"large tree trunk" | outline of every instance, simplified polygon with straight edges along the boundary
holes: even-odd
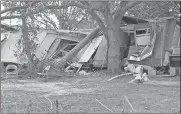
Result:
[[[0,73],[3,73],[4,71],[4,65],[1,61],[0,63]]]
[[[98,26],[97,28],[96,28],[85,38],[77,45],[68,53],[62,58],[58,61],[58,66],[61,66],[62,67],[74,57],[75,57],[75,56],[79,51],[81,49],[92,40],[96,37],[97,34],[100,30]]]
[[[108,70],[113,73],[120,73],[121,71],[120,65],[121,61],[122,57],[123,59],[124,54],[124,50],[122,48],[122,42],[124,39],[124,32],[120,31],[120,29],[115,27],[114,29],[108,29],[108,36],[109,40],[108,45],[109,45],[108,48],[109,46],[108,51]]]
[[[23,29],[22,27],[23,40],[24,44],[25,48],[24,46],[26,53],[26,54],[28,58],[28,69],[30,74],[33,73],[33,62],[31,53],[30,49],[31,49],[29,40],[28,35],[28,29],[26,21],[26,17],[23,17],[22,20]]]

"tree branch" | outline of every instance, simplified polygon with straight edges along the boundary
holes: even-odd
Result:
[[[106,39],[108,39],[108,36],[107,29],[104,24],[100,17],[95,13],[93,9],[89,9],[88,11],[91,15],[93,19],[94,18],[95,19],[97,23],[100,27],[102,31],[105,36]],[[86,1],[79,1],[83,4],[91,7],[89,3]]]
[[[21,9],[25,9],[29,7],[29,5],[24,5],[26,6],[19,6],[13,7],[6,9],[2,10],[1,13],[1,14],[11,11],[15,11]],[[39,2],[40,1],[35,1],[31,3],[30,6],[32,6]]]
[[[1,20],[9,19],[20,18],[23,16],[21,15],[15,15],[11,16],[5,16],[1,17]]]
[[[28,8],[28,5],[24,6],[22,6],[12,7],[8,9],[3,10],[2,9],[1,14],[11,11],[15,11],[20,9],[24,9]]]
[[[106,39],[108,38],[107,28],[105,26],[103,22],[97,14],[92,10],[90,11],[89,12],[94,19],[95,19],[97,23],[100,27],[101,28],[104,35],[105,35]]]
[[[114,12],[114,19],[120,17],[120,16],[123,12],[127,12],[125,11],[139,4],[140,3],[142,2],[140,1],[133,1],[128,4],[123,8],[121,6],[121,2],[120,5]],[[120,21],[121,21],[121,20],[120,19]]]
[[[130,2],[129,5],[128,3],[124,9],[126,12],[129,8],[130,9],[135,6],[141,3],[143,1],[132,1],[134,2]]]
[[[44,16],[47,20],[54,28],[58,29],[58,28],[55,23],[54,21],[53,23],[53,20],[49,18],[45,13]]]
[[[128,9],[130,9],[140,3],[142,1],[131,1],[133,2],[129,2],[126,6],[122,8],[121,5],[120,3],[120,5],[117,9],[115,14],[113,16],[114,23],[117,24],[114,26],[119,27],[120,27],[122,19],[125,13]]]
[[[26,14],[24,16],[27,16],[35,14],[41,12],[42,10],[49,9],[59,9],[66,8],[71,6],[75,6],[83,9],[92,8],[89,6],[87,6],[79,3],[71,2],[66,5],[61,5],[63,6],[57,5],[49,5],[45,6],[42,8],[35,9],[37,10],[33,12],[28,12],[30,13]],[[19,9],[25,9],[29,8],[27,4],[26,6],[20,6],[14,7],[1,11],[1,14],[11,11],[15,11]],[[23,15],[19,15],[20,16],[12,16],[2,17],[1,20],[8,19],[16,18],[20,18],[22,16],[23,16]]]

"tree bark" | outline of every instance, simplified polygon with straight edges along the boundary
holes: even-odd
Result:
[[[3,73],[4,71],[4,65],[1,61],[0,63],[0,73]]]
[[[116,28],[112,29],[108,29],[109,42],[108,43],[109,47],[108,45],[109,49],[108,47],[108,70],[112,73],[114,74],[119,73],[121,72],[120,63],[121,63],[121,59],[122,59],[124,55],[124,51],[122,47],[121,49],[122,45],[122,41],[124,40],[124,32],[120,31],[120,29],[119,28]]]
[[[57,66],[65,67],[63,66],[72,59],[79,51],[81,49],[92,40],[96,37],[97,34],[100,30],[98,26],[97,28],[96,28],[85,38],[77,45],[68,53],[62,58],[58,61],[58,65]]]
[[[118,14],[117,18],[113,18],[115,17],[110,15],[109,14],[108,19],[106,22],[108,26],[107,29],[108,27],[108,43],[107,41],[108,47],[108,59],[107,63],[108,63],[107,67],[110,72],[114,74],[120,73],[122,72],[121,69],[121,60],[123,59],[124,55],[124,50],[125,52],[124,46],[127,45],[125,41],[126,40],[124,36],[124,32],[120,30],[120,24],[124,15],[125,11],[124,10],[120,10],[119,15]]]
[[[23,40],[24,44],[25,48],[24,46],[26,53],[26,54],[28,58],[28,68],[30,75],[33,71],[33,62],[31,53],[30,49],[31,49],[29,40],[28,35],[28,29],[26,21],[26,17],[23,17],[22,19],[22,23],[23,29],[22,27]]]

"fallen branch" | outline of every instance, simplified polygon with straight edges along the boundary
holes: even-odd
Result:
[[[103,104],[98,100],[95,98],[96,101],[100,104],[111,112],[114,113],[114,111],[113,111]]]
[[[125,96],[126,101],[127,101],[131,108],[132,109],[131,112],[134,112],[134,109],[132,105],[129,101],[127,97]]]
[[[46,99],[50,102],[51,106],[51,112],[53,109],[53,104],[50,99],[49,99],[45,96],[44,95],[45,99]]]
[[[131,75],[133,73],[127,73],[119,75],[118,75],[111,78],[106,81],[110,81],[116,78],[124,76]]]

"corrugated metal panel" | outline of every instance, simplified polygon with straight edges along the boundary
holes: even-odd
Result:
[[[106,67],[107,61],[106,62],[106,58],[107,52],[106,54],[107,50],[107,42],[104,36],[100,44],[94,57],[93,66],[96,67]]]
[[[51,45],[55,39],[55,37],[51,35],[47,35],[46,37],[39,46],[38,45],[36,52],[35,50],[35,54],[38,59],[42,59],[42,56],[44,58],[46,56],[47,52],[49,49]]]
[[[61,39],[55,39],[50,48],[48,53],[46,57],[47,59],[51,57],[55,52],[57,48],[61,41]]]
[[[178,25],[176,25],[173,37],[172,46],[175,47],[180,47],[180,26]]]
[[[21,31],[20,31],[16,33],[13,33],[9,34],[8,39],[5,41],[4,42],[3,46],[1,48],[1,61],[4,62],[8,62],[17,63],[21,64],[20,60],[16,57],[14,55],[14,51],[17,51],[17,49],[15,45],[17,42],[19,38],[20,40],[21,36]]]
[[[79,62],[88,62],[92,55],[95,51],[101,42],[103,37],[104,36],[100,36],[98,37],[94,39],[93,39],[91,43],[87,49],[84,53],[82,57],[80,58]]]

